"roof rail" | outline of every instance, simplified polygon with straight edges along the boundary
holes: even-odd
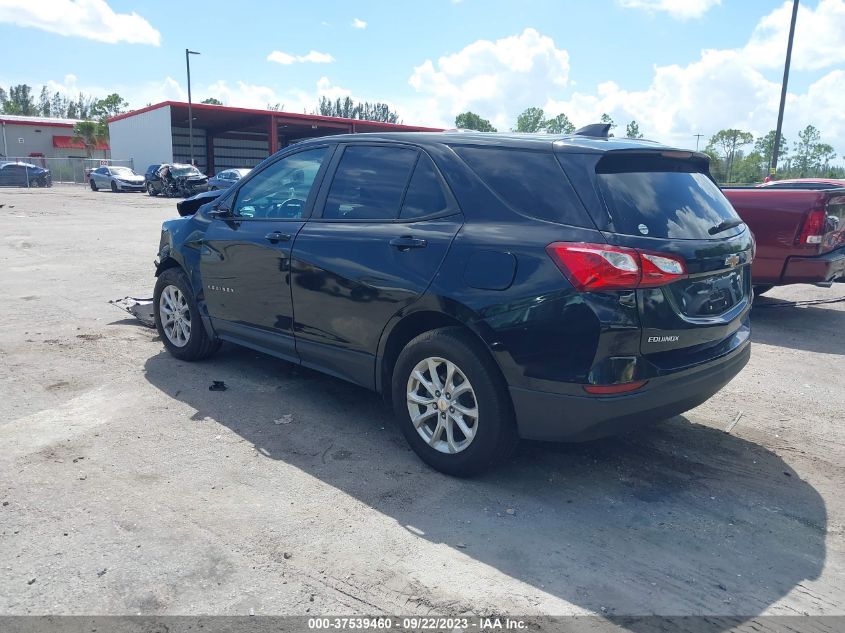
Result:
[[[587,125],[576,130],[574,133],[576,135],[601,138],[608,138],[611,125],[610,123],[596,123]]]

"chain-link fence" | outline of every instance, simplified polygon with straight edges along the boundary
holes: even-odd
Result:
[[[88,184],[90,171],[103,166],[125,166],[134,170],[134,160],[82,158],[74,157],[66,157],[54,158],[25,156],[27,157],[4,157],[0,162],[19,162],[51,170],[52,183]]]

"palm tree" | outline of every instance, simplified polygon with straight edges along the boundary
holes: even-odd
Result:
[[[98,121],[89,121],[81,121],[75,124],[73,130],[73,140],[81,142],[85,145],[87,156],[91,158],[94,150],[98,144],[107,142],[109,137],[107,124],[104,120]]]

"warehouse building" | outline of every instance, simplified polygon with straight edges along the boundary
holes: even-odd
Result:
[[[0,129],[2,133],[0,149],[0,160],[20,160],[45,166],[48,161],[39,159],[66,158],[88,158],[86,147],[80,140],[74,140],[73,129],[78,120],[0,114]],[[99,143],[92,151],[92,157],[102,159],[109,157],[109,143]]]
[[[399,131],[439,131],[439,129],[323,116],[202,104],[192,104],[193,132],[193,156],[200,170],[210,175],[225,169],[239,167],[253,167],[266,157],[295,142],[308,138],[344,133]],[[148,165],[169,162],[190,163],[191,155],[187,103],[167,101],[113,117],[109,121],[110,144],[114,158],[131,159],[140,174]]]

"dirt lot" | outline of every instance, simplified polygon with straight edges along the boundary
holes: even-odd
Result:
[[[155,331],[140,326],[106,303],[111,299],[150,292],[160,221],[175,214],[174,201],[58,186],[50,190],[0,191],[0,614],[459,614],[845,614],[845,303],[803,307],[773,307],[781,301],[845,296],[845,284],[828,290],[805,286],[776,290],[753,310],[753,360],[740,376],[706,405],[632,436],[574,446],[523,443],[508,465],[475,481],[454,480],[428,469],[409,451],[377,396],[348,384],[231,345],[203,364],[182,364],[164,353]],[[225,380],[227,392],[208,392],[211,380]],[[743,416],[730,434],[723,431],[740,411]]]

